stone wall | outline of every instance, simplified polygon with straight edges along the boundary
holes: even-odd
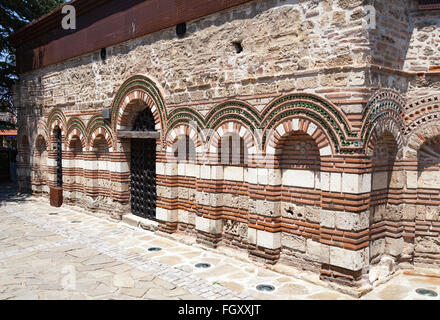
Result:
[[[61,128],[63,137],[63,185],[66,202],[79,204],[89,209],[106,211],[117,218],[130,213],[131,140],[121,138],[119,130],[132,130],[137,114],[149,107],[160,138],[156,140],[157,217],[162,232],[183,232],[197,237],[198,242],[211,246],[226,245],[246,251],[254,258],[273,264],[277,261],[320,272],[322,279],[353,285],[366,281],[370,266],[379,264],[380,268],[373,267],[369,280],[373,282],[382,277],[380,264],[406,262],[436,263],[439,252],[436,237],[437,219],[412,215],[412,207],[436,205],[439,189],[433,180],[439,167],[429,167],[431,174],[419,171],[417,154],[426,138],[436,145],[436,119],[440,115],[436,90],[438,74],[434,72],[415,73],[417,67],[435,64],[435,52],[426,59],[417,52],[420,42],[427,54],[435,34],[425,39],[422,26],[436,24],[440,19],[432,13],[415,12],[414,1],[375,1],[377,28],[369,29],[366,22],[368,1],[354,0],[289,1],[259,0],[188,23],[188,34],[180,40],[172,28],[108,48],[106,61],[96,52],[22,75],[14,97],[19,109],[20,136],[30,141],[20,146],[21,186],[29,176],[35,192],[48,192],[56,183],[56,154],[54,129]],[[222,160],[225,141],[234,136],[240,148],[226,151],[227,164]],[[36,154],[37,141],[45,141],[46,150]],[[111,121],[102,118],[101,109],[111,110]],[[180,158],[188,151],[180,148],[191,145],[193,156]],[[386,161],[380,161],[384,148],[388,151]],[[37,175],[45,167],[46,175]]]

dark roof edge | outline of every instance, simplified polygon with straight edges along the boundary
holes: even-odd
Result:
[[[9,40],[14,47],[16,48],[28,40],[33,38],[37,35],[41,34],[42,32],[49,31],[57,27],[60,23],[62,19],[62,8],[67,5],[71,5],[75,7],[77,15],[81,15],[94,9],[99,6],[100,6],[109,1],[109,0],[73,0],[61,5],[48,13],[24,26],[12,34],[9,38]]]

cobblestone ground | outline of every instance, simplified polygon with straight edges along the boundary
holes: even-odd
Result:
[[[132,227],[124,223],[91,215],[71,207],[54,208],[49,206],[46,199],[17,195],[14,188],[0,184],[0,291],[0,300],[11,299],[113,299],[198,300],[203,299],[214,300],[238,299],[242,300],[259,299],[355,299],[336,291],[314,279],[314,283],[278,273],[258,266],[245,259],[240,259],[160,236],[152,232]],[[412,299],[423,298],[414,293],[412,286],[424,286],[439,292],[440,277],[434,274],[420,275],[402,274],[403,279],[396,278],[378,290],[366,295],[365,299]],[[257,284],[269,284],[277,288],[273,292],[263,293],[256,290]],[[195,268],[196,263],[207,263],[211,266],[206,269]],[[160,247],[161,251],[148,251],[154,247]]]

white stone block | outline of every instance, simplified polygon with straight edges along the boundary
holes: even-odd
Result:
[[[168,176],[174,176],[178,174],[178,167],[176,163],[167,163],[165,167],[165,174]]]
[[[336,215],[339,213],[337,212],[326,210],[321,210],[320,213],[320,226],[330,228],[335,228],[335,225]]]
[[[124,173],[129,172],[129,164],[126,162],[113,162],[112,165],[112,170],[113,172]]]
[[[251,245],[252,244],[256,245],[257,243],[257,229],[252,228],[248,228],[248,241]]]
[[[47,161],[47,165],[51,167],[55,167],[57,166],[56,159],[49,159],[48,157]]]
[[[328,245],[321,244],[320,242],[314,241],[311,239],[307,239],[306,246],[306,252],[314,261],[328,264],[330,260],[330,249]]]
[[[283,185],[289,186],[309,188],[314,188],[315,184],[315,173],[314,171],[306,170],[300,170],[286,169],[282,171],[282,181]]]
[[[281,137],[284,136],[285,132],[285,130],[283,124],[280,124],[276,129],[276,130]]]
[[[199,178],[200,176],[200,166],[196,164],[191,164],[191,163],[186,165],[186,176],[191,177]]]
[[[341,192],[342,188],[342,174],[340,173],[331,172],[330,175],[330,191],[333,192]]]
[[[164,175],[165,173],[165,163],[160,162],[156,162],[156,173],[160,175]]]
[[[342,192],[354,194],[359,194],[367,192],[369,192],[371,187],[369,187],[371,184],[371,174],[359,174],[343,173],[342,176]]]
[[[311,136],[314,134],[317,128],[317,127],[314,123],[310,123],[307,130],[307,134]]]
[[[412,189],[416,189],[418,184],[417,179],[418,181],[418,172],[416,171],[406,171],[406,174],[407,188]]]
[[[179,209],[178,212],[178,221],[183,223],[187,223],[187,225],[190,221],[189,222],[190,213],[188,211],[182,210]]]
[[[244,176],[243,167],[227,166],[225,166],[224,169],[224,178],[225,180],[238,181],[242,181],[244,180]]]
[[[268,184],[274,186],[281,185],[282,183],[282,174],[280,169],[268,169]]]
[[[222,232],[222,226],[223,228],[222,220],[214,220],[201,217],[197,216],[196,219],[196,230],[199,230],[205,232],[214,234],[218,234]]]
[[[330,248],[330,265],[341,267],[347,269],[354,271],[357,271],[367,266],[368,266],[369,252],[368,247],[361,250],[354,251],[332,246]]]
[[[201,166],[200,167],[200,178],[203,179],[207,179],[207,180],[211,179],[211,166],[207,165],[203,165]]]
[[[440,171],[423,171],[419,174],[418,179],[418,188],[436,189],[440,189]]]
[[[108,169],[108,162],[106,161],[98,161],[97,166],[98,164],[98,170],[107,171]]]
[[[248,168],[247,173],[246,181],[249,183],[253,184],[257,184],[258,182],[258,172],[257,168]]]
[[[258,177],[258,184],[265,185],[269,184],[268,183],[268,169],[264,168],[259,168],[257,169]]]
[[[185,163],[178,163],[177,166],[178,169],[177,170],[179,176],[186,176],[186,168],[187,164]]]
[[[261,230],[257,230],[257,245],[263,247],[270,249],[276,249],[280,248],[281,244],[281,234],[280,232],[272,233],[267,231]]]
[[[211,169],[211,179],[216,180],[222,180],[224,176],[223,173],[223,167],[221,166],[212,166]]]
[[[299,119],[293,119],[292,122],[293,130],[295,131],[299,130]]]
[[[163,221],[172,222],[177,222],[177,211],[175,210],[169,210],[158,207],[156,209],[156,219]]]
[[[320,152],[320,156],[328,156],[332,155],[332,151],[330,146],[326,146],[324,147],[319,150]]]
[[[324,191],[330,191],[330,173],[328,172],[320,172],[319,175],[319,185],[316,187]]]

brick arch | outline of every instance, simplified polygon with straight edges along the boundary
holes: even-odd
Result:
[[[106,141],[109,148],[109,152],[113,152],[114,148],[112,137],[110,132],[106,127],[100,126],[94,129],[94,130],[88,138],[89,143],[88,141],[89,149],[91,151],[93,151],[94,146],[96,138],[99,136],[103,136]]]
[[[256,132],[252,133],[252,132],[245,124],[241,123],[236,120],[228,120],[224,119],[222,122],[218,123],[216,127],[213,128],[214,132],[210,138],[207,144],[207,148],[210,154],[214,154],[217,155],[219,145],[221,138],[229,134],[237,134],[244,142],[247,150],[247,154],[249,158],[250,158],[259,152],[257,140],[255,136]]]
[[[427,141],[435,138],[440,135],[440,121],[435,121],[423,124],[419,127],[407,137],[407,148],[406,152],[405,157],[412,158],[416,158],[421,146]]]
[[[418,99],[409,103],[406,108],[407,109],[405,114],[404,119],[406,126],[404,134],[408,136],[410,135],[421,126],[427,123],[434,122],[440,120],[440,95],[433,95]]]
[[[167,116],[166,108],[162,92],[153,80],[143,75],[136,75],[131,77],[122,84],[115,97],[112,106],[112,128],[113,132],[131,126],[136,116],[137,111],[142,111],[146,107],[150,108],[155,120],[156,126],[159,126],[162,137],[165,133]],[[136,110],[141,108],[142,105],[142,110]]]
[[[72,145],[71,144],[72,139],[76,136],[80,139],[83,150],[84,151],[86,151],[88,145],[87,140],[86,128],[83,122],[80,118],[75,117],[71,118],[70,118],[67,124],[66,135],[66,141],[68,146]]]
[[[203,139],[201,133],[193,126],[187,123],[181,123],[176,126],[168,130],[166,137],[167,152],[172,152],[174,151],[173,147],[177,141],[180,136],[188,136],[193,143],[196,149],[196,153],[202,153],[203,149]]]
[[[37,124],[36,137],[37,135],[37,137],[41,135],[46,141],[49,141],[50,133],[47,126],[47,122],[43,121],[44,120],[39,120]]]
[[[268,142],[273,134],[275,129],[280,123],[286,119],[299,118],[307,119],[319,127],[326,137],[329,143],[332,153],[339,152],[357,152],[359,147],[356,141],[358,133],[353,132],[349,121],[345,114],[340,108],[329,101],[317,95],[308,93],[300,92],[302,93],[292,93],[278,97],[265,106],[261,113],[261,128],[265,130],[261,141],[267,153]]]
[[[278,149],[277,148],[282,138],[296,132],[302,132],[308,134],[315,142],[318,148],[321,157],[333,155],[335,151],[325,130],[320,125],[320,124],[310,119],[303,116],[294,116],[278,122],[274,126],[274,130],[272,130],[268,137],[265,149],[266,154],[276,154]]]
[[[89,150],[92,151],[96,138],[100,135],[104,136],[105,139],[109,148],[109,151],[112,152],[116,149],[115,146],[114,136],[113,135],[111,129],[105,122],[102,116],[98,115],[93,117],[88,121],[86,129],[86,133],[87,141],[89,146]]]
[[[405,144],[406,139],[402,133],[401,126],[392,118],[386,118],[380,120],[376,122],[367,140],[366,145],[366,153],[368,156],[372,156],[377,142],[384,134],[389,133],[394,137],[398,149],[397,153],[397,157],[401,157],[403,148]]]
[[[66,137],[65,131],[67,127],[67,121],[65,116],[61,109],[57,108],[55,108],[49,113],[47,123],[47,127],[50,133],[50,136],[53,137],[54,135],[54,129],[58,126],[61,130],[62,137]]]
[[[371,146],[384,130],[391,131],[401,149],[405,142],[405,138],[403,134],[405,130],[405,124],[402,117],[406,103],[406,101],[398,91],[391,89],[380,89],[370,99],[362,114],[362,123],[360,137],[365,147],[365,151],[368,155],[371,151]]]

